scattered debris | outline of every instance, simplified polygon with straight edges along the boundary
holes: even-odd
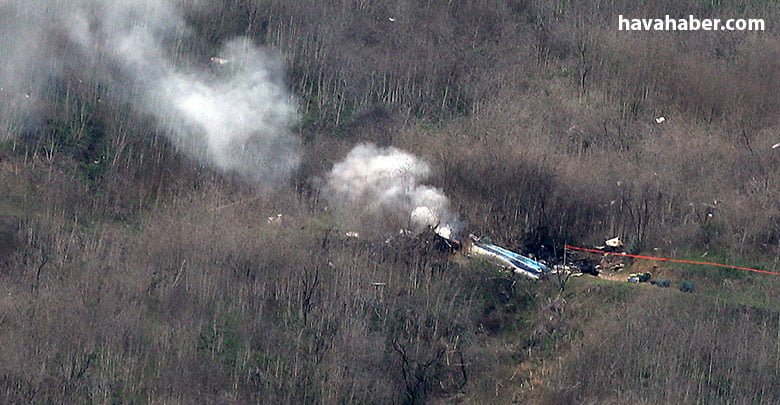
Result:
[[[278,226],[282,224],[282,214],[276,214],[276,216],[273,216],[267,217],[267,222],[269,225],[273,225]]]
[[[582,259],[578,260],[571,261],[571,266],[575,268],[580,272],[586,274],[597,276],[599,275],[599,271],[596,267],[591,261]]]
[[[397,258],[407,258],[412,261],[416,257],[424,257],[428,260],[437,261],[449,261],[452,254],[459,251],[468,256],[477,256],[484,257],[506,270],[521,274],[533,279],[538,279],[552,272],[544,263],[482,240],[474,235],[461,239],[458,232],[453,232],[449,227],[435,226],[429,226],[419,234],[406,229],[399,229],[398,234],[384,238],[383,249],[373,249],[379,255],[393,255]],[[581,266],[566,266],[558,269],[577,277],[582,275],[583,271]],[[360,239],[361,235],[356,231],[342,231],[344,236],[349,239]],[[370,237],[359,241],[350,242],[362,246],[375,246]],[[588,271],[595,271],[592,266],[582,266]]]
[[[625,263],[620,260],[620,259],[613,256],[605,256],[594,268],[599,271],[614,272],[618,272],[625,268]]]
[[[210,60],[211,62],[216,64],[219,65],[224,65],[228,63],[229,61],[225,59],[217,57],[211,57]]]
[[[552,273],[565,272],[570,272],[576,269],[574,266],[562,264],[557,264],[553,266]]]
[[[382,282],[372,282],[371,285],[378,288],[378,287],[382,287],[386,286],[386,283]]]
[[[395,22],[396,20],[395,18],[391,17],[390,17],[387,19],[391,22]]]
[[[665,117],[661,116],[660,116],[655,119],[656,123],[660,124],[666,121]]]
[[[648,282],[650,279],[652,275],[648,272],[643,272],[645,273],[633,273],[628,276],[627,281],[630,283],[639,283]]]
[[[780,148],[780,143],[778,143],[774,145],[773,144],[772,149],[775,149]]]
[[[583,274],[583,272],[579,271],[579,268],[573,265],[567,265],[555,264],[550,272],[552,274],[569,275],[573,277],[581,277]]]

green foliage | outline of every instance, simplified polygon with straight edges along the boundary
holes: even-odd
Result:
[[[3,153],[8,154],[12,152],[13,152],[15,145],[15,139],[13,138],[8,137],[8,138],[0,136],[0,153]]]
[[[715,10],[719,10],[723,8],[723,1],[721,0],[700,0],[703,5],[708,8],[714,9]]]
[[[750,276],[748,272],[732,268],[716,266],[688,264],[680,264],[674,266],[679,268],[685,274],[690,274],[709,279],[716,282],[720,282],[730,279],[743,279]],[[755,268],[756,265],[725,253],[716,253],[711,253],[704,257],[698,256],[687,256],[682,258],[687,260],[700,261],[706,261],[742,267]]]
[[[637,255],[641,253],[642,253],[643,247],[641,243],[637,241],[631,241],[633,242],[629,243],[626,249],[626,252],[632,254]]]
[[[207,356],[213,356],[217,358],[222,366],[229,370],[235,368],[239,357],[245,348],[245,343],[241,331],[241,324],[245,321],[240,314],[233,312],[229,312],[220,317],[214,324],[207,326],[200,332],[197,345],[197,350],[203,352]]]

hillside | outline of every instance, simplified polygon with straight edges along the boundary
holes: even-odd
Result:
[[[778,403],[780,394],[780,278],[720,268],[635,260],[613,280],[589,276],[531,281],[483,261],[444,251],[429,239],[430,234],[475,235],[554,264],[563,261],[563,245],[594,246],[620,236],[629,252],[780,270],[780,34],[780,3],[773,1],[384,1],[101,1],[51,2],[36,0],[0,4],[0,162],[0,403]],[[620,31],[617,17],[646,18],[668,15],[704,18],[762,18],[764,31]],[[622,282],[626,274],[647,271],[670,281],[670,288]],[[691,293],[679,290],[683,280],[695,286]]]

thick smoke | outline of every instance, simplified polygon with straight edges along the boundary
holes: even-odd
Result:
[[[327,178],[327,194],[330,205],[354,218],[367,214],[371,216],[392,216],[403,224],[409,224],[416,232],[428,227],[434,227],[438,233],[448,237],[456,226],[456,217],[450,212],[448,199],[441,190],[421,183],[430,175],[430,168],[428,164],[415,156],[393,147],[380,148],[372,144],[361,144],[353,148],[344,159],[333,167]]]
[[[174,145],[190,156],[224,171],[236,173],[266,186],[286,179],[299,163],[299,141],[288,129],[296,118],[295,103],[282,82],[283,68],[280,59],[256,47],[246,38],[235,38],[224,43],[218,53],[198,59],[184,50],[200,45],[183,16],[194,7],[208,6],[208,2],[183,2],[171,0],[74,0],[68,1],[30,0],[0,3],[0,49],[5,57],[0,69],[0,124],[12,133],[34,121],[40,112],[34,106],[59,95],[47,88],[53,79],[67,77],[69,81],[108,88],[111,96],[152,117]],[[362,144],[354,148],[328,175],[327,192],[331,206],[341,208],[342,212],[391,219],[398,225],[419,230],[433,226],[442,234],[449,235],[457,221],[450,212],[448,198],[438,189],[422,184],[431,171],[428,164],[398,149]]]
[[[192,33],[184,19],[181,2],[152,0],[89,0],[58,2],[33,0],[0,5],[0,32],[6,57],[0,75],[0,105],[16,113],[4,115],[9,130],[17,122],[34,119],[35,110],[31,107],[48,78],[59,76],[62,71],[80,75],[78,80],[107,86],[136,109],[154,117],[174,145],[192,157],[225,171],[237,173],[265,185],[286,178],[299,162],[298,141],[288,129],[295,118],[295,104],[282,82],[283,71],[280,59],[258,49],[246,38],[233,39],[224,44],[220,52],[208,61],[192,61],[180,49],[187,49]]]

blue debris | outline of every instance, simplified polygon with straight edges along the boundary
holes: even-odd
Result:
[[[536,279],[549,272],[549,268],[545,265],[539,262],[504,248],[488,243],[478,241],[474,239],[469,253],[485,256],[493,259],[516,273],[525,275],[531,278]]]

